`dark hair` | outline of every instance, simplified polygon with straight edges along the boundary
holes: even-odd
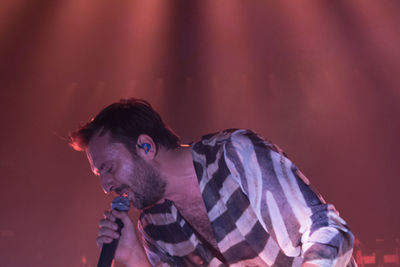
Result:
[[[129,99],[122,99],[118,102],[112,104],[103,109],[96,117],[76,131],[69,133],[69,143],[75,150],[82,151],[86,149],[91,138],[97,133],[103,135],[109,132],[113,140],[126,145],[129,150],[134,152],[138,136],[142,134],[147,134],[153,139],[157,146],[161,145],[168,149],[177,148],[180,144],[180,139],[162,120],[160,116],[151,106],[146,100],[131,98]]]

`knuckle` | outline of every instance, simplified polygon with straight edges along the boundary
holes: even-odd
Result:
[[[110,237],[114,235],[114,233],[116,233],[115,231],[109,228],[100,228],[99,231],[99,236],[102,237],[100,236]]]
[[[102,226],[106,226],[111,222],[107,219],[103,219],[99,221],[99,226],[101,227]]]

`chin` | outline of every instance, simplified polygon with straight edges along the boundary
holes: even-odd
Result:
[[[130,203],[138,210],[142,210],[146,208],[148,207],[139,201],[138,200],[129,198]]]

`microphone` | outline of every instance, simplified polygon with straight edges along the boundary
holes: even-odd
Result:
[[[100,256],[97,267],[111,267],[113,259],[114,259],[115,252],[118,245],[119,239],[113,239],[113,241],[112,242],[107,244],[103,244]],[[129,209],[129,201],[126,197],[120,196],[115,198],[112,202],[112,210],[123,211],[128,211]],[[121,220],[117,217],[115,223],[119,226],[117,231],[120,235],[121,233],[121,229],[123,228],[123,224]]]

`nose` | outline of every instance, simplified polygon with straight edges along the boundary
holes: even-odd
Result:
[[[107,194],[111,192],[113,187],[113,180],[111,176],[112,175],[110,175],[105,174],[100,176],[101,180],[101,185],[103,189],[103,191]]]

